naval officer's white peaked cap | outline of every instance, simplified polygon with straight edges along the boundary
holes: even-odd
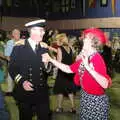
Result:
[[[26,22],[25,27],[45,27],[46,25],[46,20],[44,19],[38,19],[40,20],[35,20],[27,23]]]

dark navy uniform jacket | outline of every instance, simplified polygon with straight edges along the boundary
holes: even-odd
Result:
[[[44,53],[48,52],[48,50],[46,48],[42,47],[39,45],[38,52],[36,53],[34,52],[29,43],[28,40],[25,40],[21,45],[21,43],[17,45],[14,47],[11,55],[11,59],[9,65],[9,72],[12,78],[15,82],[16,83],[13,94],[14,94],[15,99],[22,102],[28,102],[33,103],[40,102],[44,102],[48,101],[48,90],[47,79],[47,75],[45,67],[43,61],[42,63],[42,59],[41,55]],[[33,85],[34,91],[25,91],[23,87],[23,82],[26,80],[30,81]]]

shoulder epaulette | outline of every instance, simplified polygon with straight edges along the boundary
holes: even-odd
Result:
[[[40,42],[40,46],[43,48],[48,48],[48,45],[44,42]]]
[[[26,40],[22,39],[20,40],[16,42],[15,41],[15,46],[25,45],[25,41]]]

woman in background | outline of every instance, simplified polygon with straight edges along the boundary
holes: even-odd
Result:
[[[56,112],[63,112],[62,104],[63,102],[63,98],[64,96],[68,96],[70,100],[71,104],[71,108],[70,111],[71,113],[75,113],[77,111],[75,110],[74,95],[75,89],[73,81],[73,74],[68,74],[64,72],[59,69],[58,70],[58,71],[56,79],[54,88],[54,92],[57,96],[57,105]],[[61,62],[65,64],[69,65],[73,63],[73,54],[72,50],[69,46],[68,37],[67,38],[66,34],[62,33],[60,34],[58,34],[55,38],[59,47],[58,46],[57,53],[57,61]]]

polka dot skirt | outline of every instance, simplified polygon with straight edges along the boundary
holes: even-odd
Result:
[[[89,94],[88,95],[85,91],[81,90],[80,101],[80,120],[108,120],[109,110],[109,101],[107,96],[105,95],[98,96]]]

